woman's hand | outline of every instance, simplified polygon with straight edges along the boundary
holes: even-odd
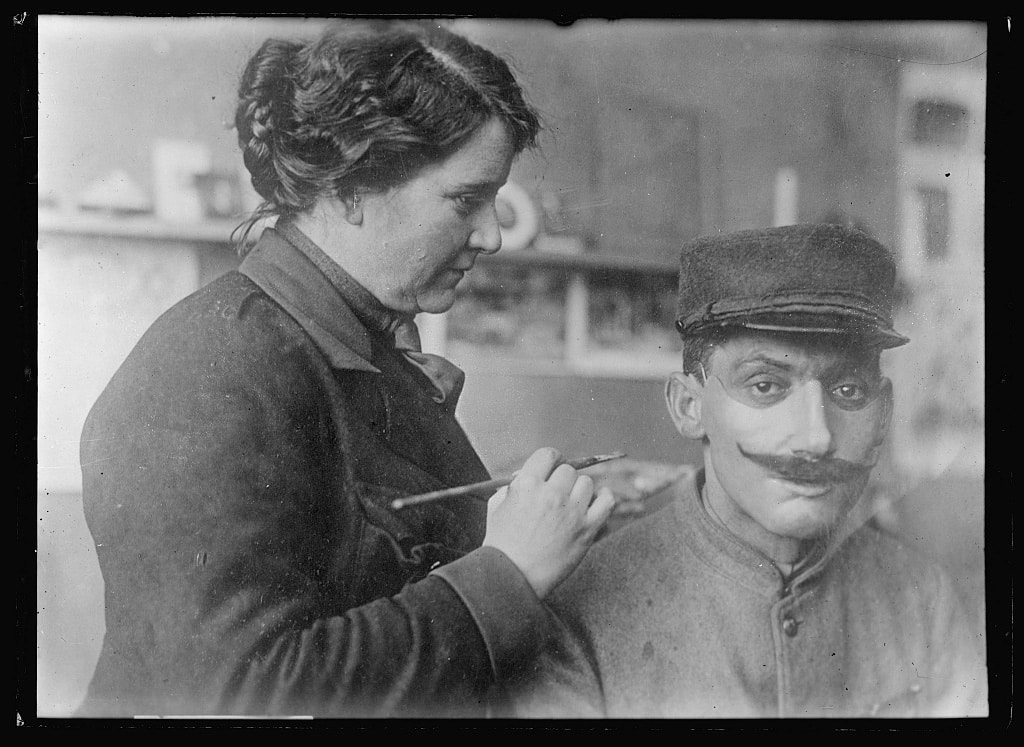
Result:
[[[539,597],[543,598],[571,572],[581,560],[608,519],[614,505],[614,498],[609,488],[602,488],[591,503],[594,492],[593,480],[567,464],[559,464],[560,454],[552,448],[541,448],[531,455],[510,485],[494,494],[489,502],[486,533],[483,544],[501,550],[517,565]]]

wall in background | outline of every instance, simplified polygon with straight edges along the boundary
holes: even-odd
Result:
[[[547,21],[463,20],[451,25],[512,58],[548,125],[540,151],[517,164],[512,176],[539,195],[553,195],[560,207],[554,220],[566,231],[595,236],[599,251],[628,254],[646,250],[672,260],[677,242],[696,232],[745,228],[771,222],[774,178],[781,167],[793,168],[800,179],[798,218],[811,221],[835,214],[860,222],[885,243],[896,240],[894,130],[900,71],[910,57],[925,63],[968,55],[984,47],[984,26],[960,24],[661,21],[580,21],[566,29]],[[193,140],[208,145],[215,168],[238,172],[241,166],[232,129],[234,89],[245,59],[267,35],[315,35],[326,23],[316,19],[137,18],[46,16],[40,19],[39,80],[39,192],[69,208],[92,181],[120,168],[145,190],[153,190],[152,148],[156,138]],[[612,241],[600,242],[602,228],[630,226],[649,238],[630,246],[621,230]],[[657,168],[660,181],[638,170],[618,177],[617,168],[632,159]],[[697,150],[706,156],[703,174],[688,170]],[[698,183],[687,185],[667,175],[680,169]],[[662,233],[655,242],[640,223],[655,223]],[[666,144],[680,138],[677,161]],[[658,160],[649,156],[651,148],[662,148]],[[684,221],[672,215],[682,209],[688,213]]]

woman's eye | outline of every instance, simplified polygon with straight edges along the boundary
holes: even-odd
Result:
[[[485,203],[485,199],[476,195],[457,195],[455,199],[456,208],[463,214],[467,214],[471,213]]]

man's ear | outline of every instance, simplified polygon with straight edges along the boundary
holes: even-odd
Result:
[[[706,433],[702,421],[702,404],[703,388],[697,381],[695,376],[674,371],[669,378],[665,387],[665,396],[667,408],[676,428],[683,437],[694,439],[702,439]]]

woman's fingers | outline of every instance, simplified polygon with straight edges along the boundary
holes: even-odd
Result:
[[[575,468],[567,464],[560,464],[551,473],[546,482],[551,487],[561,495],[569,495],[574,488],[580,476]]]
[[[588,505],[593,494],[594,488],[594,483],[592,478],[587,475],[579,475],[575,477],[575,482],[572,486],[569,495],[569,501],[572,503],[578,503],[584,506]]]
[[[526,461],[517,474],[517,478],[530,478],[542,482],[547,480],[561,459],[561,455],[556,449],[549,447],[544,447],[535,451]]]
[[[606,486],[598,490],[596,495],[587,510],[587,523],[597,530],[604,526],[613,511],[615,504],[614,494],[610,488]]]

